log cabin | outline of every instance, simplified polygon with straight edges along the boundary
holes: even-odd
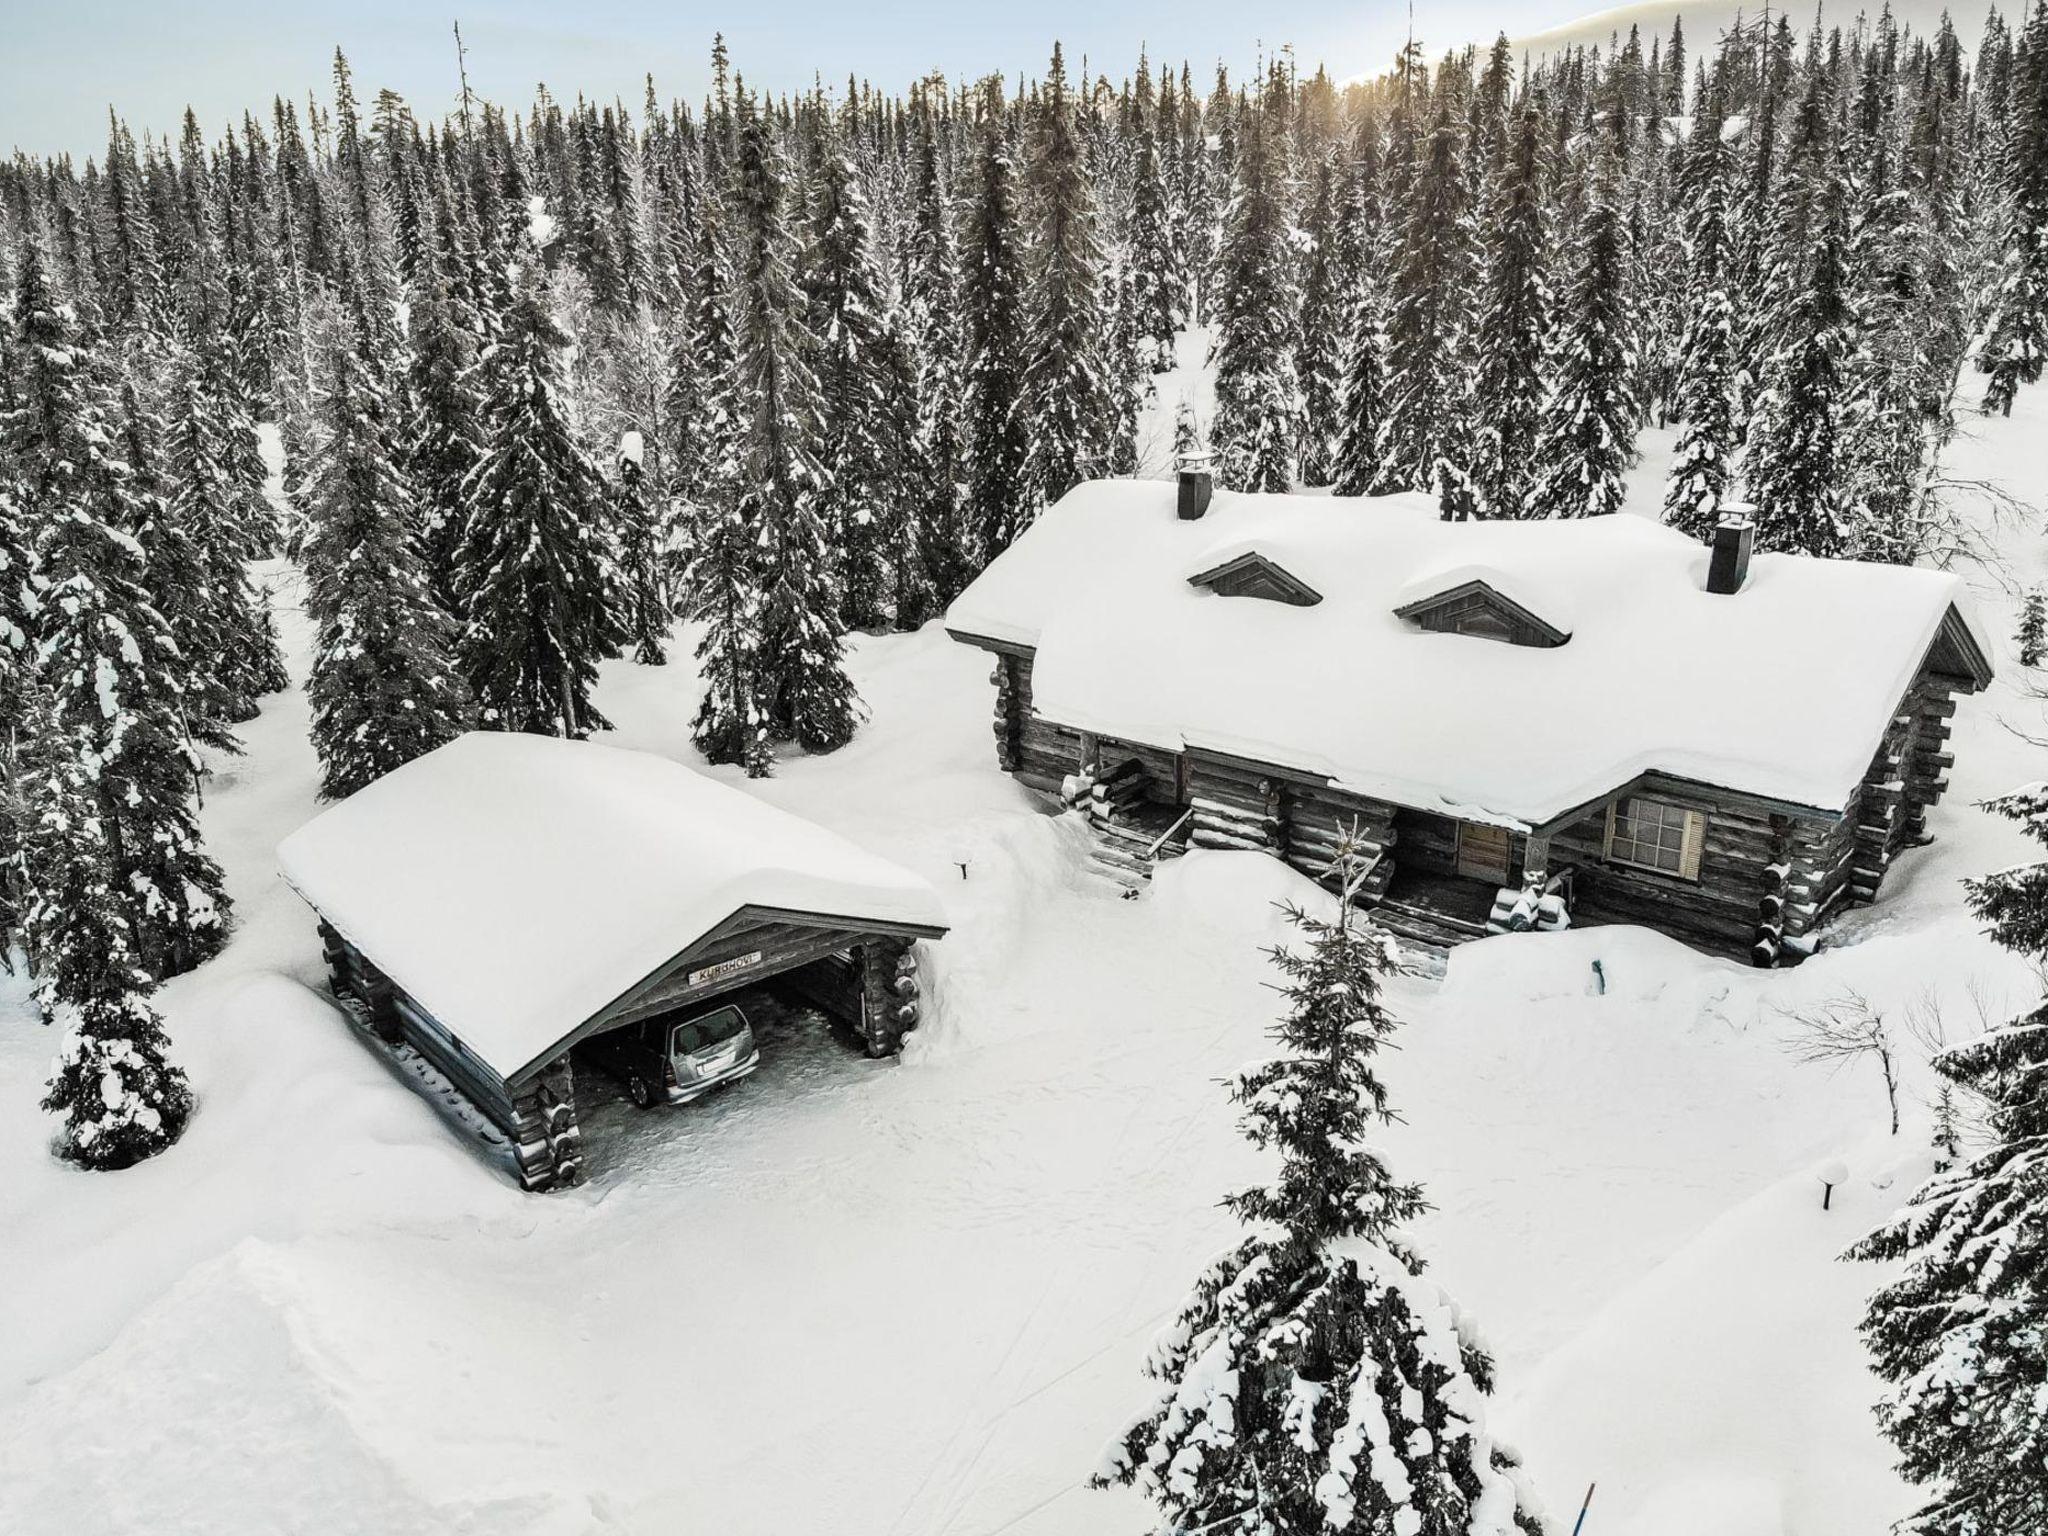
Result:
[[[316,913],[335,994],[366,1014],[372,1038],[424,1060],[486,1126],[525,1189],[578,1183],[582,1163],[571,1051],[603,1033],[700,1013],[713,998],[763,984],[788,988],[851,1028],[871,1056],[893,1053],[920,1018],[916,946],[947,931],[937,894],[923,878],[820,827],[662,757],[600,745],[519,734],[472,732],[396,770],[298,828],[277,850],[283,876]]]
[[[1955,700],[1989,684],[1990,648],[1956,576],[1932,570],[1754,552],[1754,523],[1733,515],[1705,545],[1641,517],[1448,523],[1426,497],[1339,498],[1215,492],[1205,469],[1190,465],[1178,481],[1100,481],[1077,486],[992,563],[948,610],[948,633],[993,658],[996,761],[1025,785],[1063,797],[1096,824],[1096,863],[1135,891],[1159,861],[1190,848],[1260,850],[1325,879],[1341,835],[1370,862],[1361,894],[1394,934],[1440,948],[1499,932],[1604,923],[1642,923],[1701,949],[1770,966],[1804,957],[1833,913],[1875,899],[1895,858],[1929,837],[1929,817],[1946,788]]]

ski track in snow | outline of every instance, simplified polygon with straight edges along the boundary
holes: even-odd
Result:
[[[866,1062],[803,1012],[766,1018],[760,1072],[682,1111],[642,1115],[599,1079],[579,1077],[592,1183],[565,1196],[525,1197],[353,1033],[327,998],[312,917],[275,875],[272,848],[317,808],[303,693],[272,698],[207,784],[205,834],[229,873],[239,928],[227,953],[159,998],[200,1107],[178,1148],[126,1174],[90,1176],[53,1161],[37,1099],[57,1042],[34,1023],[20,982],[0,979],[0,1275],[14,1326],[0,1332],[0,1529],[12,1533],[672,1533],[1032,1536],[1147,1528],[1135,1499],[1084,1488],[1104,1446],[1149,1398],[1141,1360],[1203,1262],[1232,1238],[1218,1200],[1262,1166],[1235,1136],[1221,1081],[1260,1051],[1276,1005],[1259,949],[1284,935],[1274,901],[1321,899],[1310,885],[1258,855],[1192,854],[1131,903],[1083,873],[1085,834],[1003,778],[989,752],[987,662],[931,626],[917,636],[857,639],[853,667],[874,719],[850,747],[748,787],[934,879],[957,925],[928,955],[929,1021],[899,1062]],[[1382,1069],[1404,1121],[1385,1137],[1397,1170],[1422,1178],[1436,1207],[1414,1234],[1434,1271],[1483,1326],[1501,1367],[1497,1419],[1566,1527],[1589,1480],[1601,1483],[1586,1535],[1866,1536],[1911,1507],[1874,1425],[1855,1322],[1881,1272],[1834,1259],[1926,1172],[1926,1073],[1913,1049],[1905,1130],[1889,1139],[1875,1076],[1797,1066],[1782,1051],[1783,1010],[1854,986],[1896,1011],[1932,988],[1957,1036],[1976,1029],[1972,987],[1998,1016],[2032,999],[2026,969],[1975,934],[1955,881],[2026,856],[2020,838],[1971,804],[2040,771],[2001,719],[2032,723],[2007,643],[1993,695],[1963,704],[1940,841],[1899,864],[1881,904],[1838,925],[1835,948],[1796,972],[1757,973],[1631,929],[1497,940],[1459,950],[1443,983],[1396,978],[1390,994],[1406,1025]],[[684,632],[664,670],[609,663],[599,692],[619,742],[685,758],[696,691]],[[2008,423],[1969,422],[1953,462],[2043,500],[2048,389],[2033,389]],[[287,645],[302,675],[309,644],[292,573],[274,567]],[[1669,435],[1649,432],[1632,505],[1654,509]],[[1988,625],[2009,635],[2012,583],[1976,577]],[[1823,1215],[1812,1168],[1839,1156],[1853,1174]],[[2035,532],[2007,530],[2022,582],[2042,576]],[[1180,374],[1165,378],[1147,432],[1170,422]],[[1199,339],[1183,339],[1183,373],[1199,378]]]

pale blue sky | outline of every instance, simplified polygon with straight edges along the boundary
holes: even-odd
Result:
[[[524,103],[539,80],[561,97],[622,95],[637,108],[649,69],[665,95],[702,96],[712,34],[724,30],[736,65],[752,83],[773,90],[800,89],[819,71],[835,84],[850,70],[892,90],[937,67],[956,77],[1041,70],[1055,36],[1120,77],[1148,42],[1154,58],[1188,59],[1203,80],[1221,56],[1237,74],[1259,51],[1290,42],[1307,67],[1321,61],[1340,77],[1382,67],[1406,32],[1406,0],[1282,0],[1264,5],[1238,0],[1053,0],[1032,6],[960,0],[768,0],[715,6],[696,0],[504,0],[461,9],[473,87],[497,100]],[[424,115],[440,115],[457,93],[448,0],[426,4],[379,0],[312,6],[241,0],[0,0],[0,149],[99,155],[105,145],[105,108],[116,104],[136,130],[175,133],[185,104],[194,106],[210,138],[245,108],[266,108],[274,92],[327,91],[328,60],[337,42],[348,52],[364,100],[385,84],[400,90]],[[1565,21],[1594,6],[1583,0],[1431,0],[1417,6],[1416,33],[1433,47],[1491,34],[1501,24],[1517,35]]]

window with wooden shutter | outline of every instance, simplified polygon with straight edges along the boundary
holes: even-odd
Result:
[[[1700,812],[1649,797],[1635,795],[1609,807],[1605,856],[1616,863],[1693,881],[1698,880],[1704,844],[1705,816]]]

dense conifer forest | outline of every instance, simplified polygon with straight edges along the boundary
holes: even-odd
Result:
[[[156,137],[111,115],[103,154],[0,162],[0,959],[30,974],[41,1014],[67,1026],[46,1099],[66,1155],[91,1169],[127,1168],[176,1141],[195,1105],[151,996],[222,949],[236,919],[198,818],[208,774],[288,677],[274,610],[302,600],[316,637],[306,689],[323,796],[339,800],[467,730],[598,733],[597,667],[619,656],[653,668],[690,643],[704,695],[691,734],[706,757],[754,776],[853,741],[868,716],[844,660],[849,635],[922,628],[1060,496],[1092,477],[1157,475],[1201,452],[1229,490],[1429,498],[1447,520],[1614,515],[1648,429],[1676,436],[1662,516],[1695,538],[1739,508],[1766,550],[1902,564],[1955,557],[1964,539],[1943,457],[1964,412],[2005,414],[2048,365],[2048,0],[1965,46],[1949,23],[1922,37],[1881,16],[1754,19],[1717,38],[1639,34],[1537,60],[1499,42],[1434,58],[1412,43],[1380,76],[1341,84],[1281,53],[1246,77],[1144,58],[1112,70],[1054,47],[1041,77],[842,84],[789,97],[751,89],[717,42],[703,99],[485,101],[464,91],[445,112],[360,87],[337,50],[330,92]],[[1234,1197],[1238,1214],[1286,1228],[1276,1247],[1252,1236],[1205,1277],[1155,1370],[1171,1390],[1102,1473],[1220,1531],[1306,1441],[1251,1442],[1301,1398],[1245,1404],[1245,1445],[1176,1415],[1196,1344],[1326,1383],[1317,1343],[1334,1314],[1373,1312],[1390,1357],[1436,1359],[1395,1480],[1434,1512],[1492,1508],[1498,1530],[1531,1529],[1513,1459],[1487,1443],[1450,1471],[1442,1424],[1491,1387],[1491,1358],[1423,1316],[1416,1261],[1391,1229],[1424,1206],[1355,1145],[1386,1104],[1368,1060],[1393,1023],[1376,1000],[1384,958],[1344,914],[1334,925],[1297,914],[1310,950],[1282,960],[1294,1061],[1238,1080],[1251,1140],[1286,1152],[1281,1182]],[[1951,1534],[2041,1527],[2039,1379],[2039,1247],[2010,1210],[2039,1194],[2040,1014],[1944,1058],[1940,1071],[1990,1104],[1995,1140],[1859,1250],[1911,1264],[1874,1302],[1865,1332],[1894,1394],[1881,1414],[1915,1481],[1945,1484],[1910,1528]],[[1972,902],[2012,950],[2044,953],[2039,865],[1979,881]],[[1367,1508],[1323,1497],[1330,1525],[1413,1512],[1398,1489]],[[2039,835],[2047,815],[2035,788],[1994,807]],[[2022,612],[2021,661],[2043,654],[2039,591]],[[1288,1073],[1327,1059],[1337,1076],[1309,1093]],[[1155,1477],[1194,1438],[1196,1476]]]
[[[1244,81],[1140,59],[1119,79],[1054,49],[1043,78],[758,93],[715,46],[706,99],[496,104],[468,96],[432,119],[388,91],[365,100],[338,50],[329,99],[278,100],[215,133],[189,114],[175,140],[137,135],[115,114],[103,156],[0,164],[0,824],[0,916],[50,1008],[86,1021],[53,1095],[86,1162],[126,1161],[175,1134],[183,1094],[142,996],[218,949],[233,917],[193,818],[205,747],[223,750],[285,674],[254,559],[299,561],[319,638],[309,690],[326,792],[338,797],[472,726],[583,736],[606,725],[589,698],[597,662],[623,652],[655,665],[684,617],[708,686],[694,735],[710,759],[769,774],[780,751],[830,752],[858,732],[865,712],[842,662],[848,632],[922,626],[1051,501],[1087,477],[1164,471],[1170,452],[1210,448],[1226,487],[1430,493],[1451,519],[1612,513],[1646,423],[1679,430],[1666,517],[1701,534],[1734,502],[1754,503],[1763,548],[1900,562],[1946,552],[1940,456],[1959,410],[2004,411],[2048,360],[2048,5],[2015,30],[1993,15],[1973,56],[1950,27],[1917,38],[1883,16],[1801,33],[1783,16],[1712,39],[1638,36],[1532,63],[1500,43],[1431,61],[1413,44],[1378,79],[1341,85],[1281,54]],[[1194,343],[1215,384],[1205,417],[1175,362]],[[271,486],[260,424],[282,443],[282,494]],[[1173,445],[1140,441],[1145,421],[1173,420]]]

